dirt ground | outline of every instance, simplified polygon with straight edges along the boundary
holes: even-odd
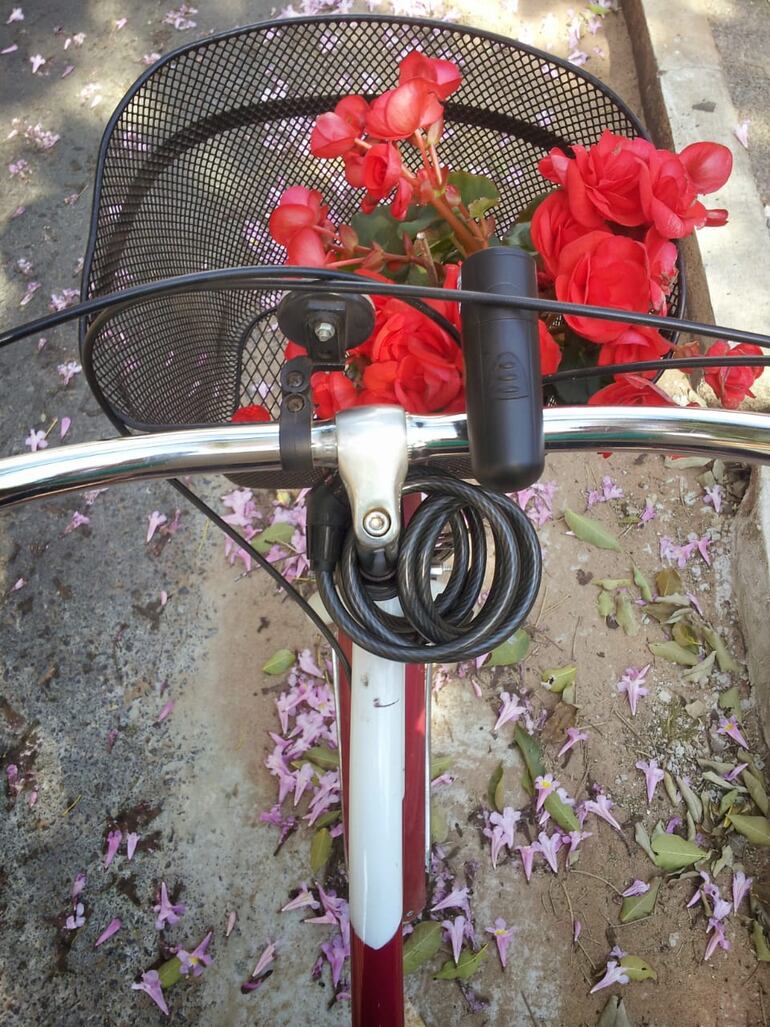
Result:
[[[263,579],[224,562],[222,542],[197,514],[184,509],[177,534],[145,543],[149,514],[157,509],[173,521],[179,500],[164,484],[111,489],[87,507],[73,496],[10,512],[0,524],[0,646],[3,677],[0,704],[0,768],[14,763],[32,775],[18,796],[8,783],[0,834],[0,1023],[10,1027],[157,1024],[166,1018],[130,985],[161,953],[152,907],[161,880],[188,906],[183,919],[167,931],[167,944],[193,946],[211,929],[214,963],[200,978],[168,990],[172,1023],[216,1027],[345,1023],[348,1008],[332,999],[328,970],[316,981],[309,974],[330,929],[302,924],[301,914],[277,912],[308,872],[309,833],[295,832],[274,859],[275,830],[258,819],[275,801],[275,785],[264,765],[268,731],[277,729],[274,700],[282,684],[259,670],[276,649],[313,647],[317,640],[305,619]],[[627,576],[630,559],[651,579],[660,568],[659,535],[684,542],[691,531],[712,533],[712,568],[695,555],[682,577],[738,659],[742,655],[731,604],[730,500],[718,516],[702,503],[701,469],[671,469],[657,456],[550,460],[545,477],[558,483],[554,509],[584,510],[584,490],[610,474],[626,495],[591,513],[617,533],[654,498],[657,518],[622,535],[622,552],[602,552],[566,535],[563,521],[546,524],[541,533],[546,559],[544,585],[529,625],[535,643],[522,667],[479,672],[480,700],[466,676],[444,686],[433,705],[434,749],[451,756],[453,783],[435,792],[449,819],[448,860],[462,882],[465,862],[478,860],[471,905],[481,931],[500,915],[517,928],[504,974],[492,952],[471,983],[490,1006],[473,1015],[455,983],[431,981],[439,957],[407,980],[407,993],[427,1025],[593,1026],[611,993],[622,994],[634,1027],[758,1027],[766,1021],[767,966],[756,963],[748,933],[747,905],[728,921],[730,948],[703,962],[706,920],[700,908],[684,909],[696,883],[663,882],[653,918],[620,927],[616,892],[656,870],[632,838],[636,819],[651,829],[675,813],[661,789],[648,811],[636,760],[650,757],[698,780],[693,757],[724,742],[712,732],[717,690],[739,684],[742,722],[760,767],[763,754],[745,675],[714,676],[704,688],[683,681],[684,669],[655,659],[635,719],[614,686],[625,668],[651,662],[646,641],[665,637],[655,622],[632,638],[597,617],[595,578]],[[142,56],[269,14],[268,4],[200,3],[196,29],[180,33],[162,21],[170,3],[140,0],[125,11],[116,3],[25,4],[25,22],[2,25],[4,45],[19,44],[22,64],[4,65],[2,167],[25,155],[33,169],[28,179],[8,178],[2,193],[2,294],[9,324],[45,313],[52,292],[76,285],[99,135],[112,107],[142,69]],[[571,794],[584,799],[594,781],[612,796],[623,836],[590,815],[579,863],[555,877],[540,864],[527,885],[516,856],[493,870],[478,818],[490,775],[501,759],[508,769],[505,800],[520,810],[526,806],[510,724],[493,736],[500,691],[528,689],[534,713],[556,703],[539,685],[541,670],[575,661],[579,723],[590,735],[561,766],[554,732],[545,759]],[[51,332],[45,348],[0,353],[4,400],[0,422],[0,452],[21,452],[28,429],[70,415],[72,442],[111,434],[79,374],[64,387],[56,366],[77,356],[75,329]],[[568,2],[514,1],[481,9],[466,2],[451,5],[461,21],[508,33],[564,56],[575,11]],[[582,38],[587,67],[639,111],[631,48],[619,13]],[[614,944],[647,960],[659,977],[588,995]],[[8,136],[14,117],[63,134],[53,150],[39,153]],[[141,834],[137,854],[103,866],[107,834],[118,823]],[[255,994],[239,990],[269,939],[279,942],[274,973]],[[84,927],[66,932],[72,881],[85,872]],[[767,864],[756,847],[732,845],[747,872],[767,888]],[[26,279],[16,269],[19,256],[31,259],[42,286],[22,308]],[[115,916],[123,921],[119,933],[96,950],[94,941]],[[91,524],[65,532],[74,511],[88,512]],[[701,697],[707,710],[694,720],[681,707]],[[425,3],[414,13],[446,15],[450,5]],[[215,498],[232,487],[218,479],[201,484]],[[581,947],[574,946],[571,907],[582,924]],[[85,31],[85,43],[63,50],[64,37]],[[33,77],[27,59],[37,53],[48,61]],[[176,703],[170,715],[158,722],[167,701]],[[267,513],[273,497],[256,497]],[[729,871],[718,880],[727,895]]]

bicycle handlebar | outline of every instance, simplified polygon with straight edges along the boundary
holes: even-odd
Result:
[[[242,473],[259,469],[280,471],[279,426],[275,423],[208,427],[65,446],[0,460],[0,507],[72,491],[138,480],[210,473]],[[582,407],[547,408],[544,412],[545,451],[655,450],[709,456],[749,462],[770,462],[770,415],[749,412],[670,407],[644,408]],[[439,465],[469,454],[466,415],[406,415],[409,462],[428,460]],[[336,425],[332,420],[312,424],[312,447],[313,463],[317,467],[336,467]]]

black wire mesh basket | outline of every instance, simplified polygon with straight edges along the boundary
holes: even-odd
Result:
[[[345,181],[342,161],[321,161],[310,156],[309,137],[315,118],[352,91],[370,98],[395,85],[398,62],[413,49],[457,63],[463,75],[462,87],[446,102],[441,157],[448,165],[491,177],[502,195],[495,217],[504,230],[546,186],[536,164],[552,146],[594,145],[605,128],[630,138],[646,134],[637,118],[613,92],[589,74],[557,58],[501,36],[444,23],[368,14],[273,21],[211,37],[169,53],[140,77],[111,116],[100,149],[83,289],[84,299],[173,276],[217,268],[283,263],[284,251],[269,237],[268,218],[285,188],[297,184],[321,190],[335,222],[351,220],[359,199]],[[279,375],[285,344],[273,314],[281,295],[252,289],[160,295],[118,313],[83,345],[90,323],[81,322],[81,350],[92,387],[115,422],[130,430],[160,430],[200,424],[229,423],[237,407],[256,401],[277,417],[280,404]],[[287,476],[263,472],[239,479],[255,487],[289,486]],[[669,302],[672,315],[682,310],[681,276]]]

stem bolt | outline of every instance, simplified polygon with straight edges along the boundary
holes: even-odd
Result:
[[[382,510],[376,509],[368,512],[363,519],[363,526],[368,535],[377,538],[384,536],[390,528],[391,524],[390,518],[386,512]]]
[[[314,333],[319,342],[324,343],[329,341],[336,335],[335,327],[333,324],[325,321],[320,321],[314,325]]]

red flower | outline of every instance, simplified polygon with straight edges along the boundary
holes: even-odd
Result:
[[[763,365],[738,367],[710,367],[705,370],[705,380],[715,393],[726,409],[736,409],[746,397],[755,398],[750,388],[764,369]],[[719,340],[711,345],[706,355],[714,357],[729,355],[734,356],[763,355],[762,348],[753,344],[739,344],[732,347],[725,341]]]
[[[554,373],[559,367],[562,357],[562,353],[560,347],[546,327],[543,321],[539,319],[538,322],[541,375],[546,375]]]
[[[555,285],[557,298],[566,302],[597,305],[647,313],[651,304],[650,280],[647,253],[643,245],[629,238],[600,231],[592,231],[568,244],[561,253]],[[565,320],[577,332],[595,343],[613,342],[629,326],[623,322],[606,321],[580,316],[566,315]]]
[[[432,59],[417,51],[413,51],[399,64],[399,85],[416,80],[426,84],[441,99],[445,99],[452,93],[458,89],[462,80],[462,76],[458,68],[453,62],[439,59]]]
[[[658,331],[650,327],[629,325],[616,340],[601,347],[597,363],[600,366],[659,359],[671,350],[671,343],[660,335]],[[652,370],[638,373],[644,377],[654,378],[657,372]],[[617,374],[616,380],[622,379],[623,375]]]
[[[639,375],[633,374],[628,374],[621,377],[616,381],[593,394],[588,401],[588,405],[598,406],[607,405],[653,406],[666,406],[675,405],[672,399],[662,390],[649,380]]]
[[[689,145],[678,155],[696,192],[700,194],[707,194],[719,190],[727,181],[732,169],[732,153],[726,146],[711,142],[702,142]]]
[[[344,155],[345,177],[347,182],[355,188],[364,188],[364,159],[363,155],[357,153],[349,152]]]
[[[330,255],[325,249],[323,241],[315,227],[306,227],[293,234],[287,245],[286,263],[290,265],[314,267],[323,267]]]
[[[346,409],[356,404],[357,392],[353,382],[342,372],[316,372],[311,377],[311,384],[312,396],[317,416],[322,419],[328,419],[334,416],[338,411]]]
[[[571,212],[568,198],[565,190],[559,189],[548,195],[537,207],[531,221],[531,236],[535,247],[542,257],[546,268],[553,278],[556,275],[561,252],[567,244],[586,234],[586,228],[576,220]]]
[[[397,140],[409,138],[418,128],[426,127],[441,118],[443,109],[431,87],[421,80],[408,81],[394,89],[383,94],[373,101],[368,114],[366,123],[369,133],[374,137],[385,140]]]
[[[269,222],[269,230],[274,240],[283,246],[287,246],[293,235],[303,228],[307,227],[327,224],[328,207],[322,204],[322,196],[319,191],[308,189],[302,186],[294,186],[284,191],[276,208],[271,215]]]
[[[359,133],[358,129],[338,114],[333,112],[328,112],[319,116],[312,130],[310,142],[310,150],[313,155],[320,158],[332,158],[344,155],[351,149]]]
[[[234,413],[231,419],[231,423],[258,423],[271,421],[271,415],[263,406],[256,404],[251,404],[240,408]]]
[[[340,100],[335,107],[334,113],[341,117],[353,127],[357,129],[359,135],[365,130],[366,117],[369,109],[369,104],[362,96],[356,95],[348,95]]]
[[[678,252],[675,244],[661,236],[655,228],[651,227],[645,235],[644,244],[648,255],[651,283],[651,297],[654,310],[664,316],[667,309],[666,301],[678,275],[676,264]]]
[[[565,185],[572,215],[581,224],[589,228],[602,228],[605,220],[628,226],[642,225],[646,219],[639,194],[639,161],[629,140],[605,130],[597,144],[587,149],[579,144],[573,147],[575,158],[565,163],[551,151],[550,157],[541,162],[541,171],[551,160],[551,172]]]
[[[363,181],[370,198],[378,200],[385,198],[401,178],[402,168],[401,156],[397,148],[389,141],[372,146],[366,153],[363,164]]]
[[[397,184],[396,193],[390,207],[390,211],[393,217],[398,220],[403,220],[413,199],[413,189],[409,182],[404,178],[400,178]]]

